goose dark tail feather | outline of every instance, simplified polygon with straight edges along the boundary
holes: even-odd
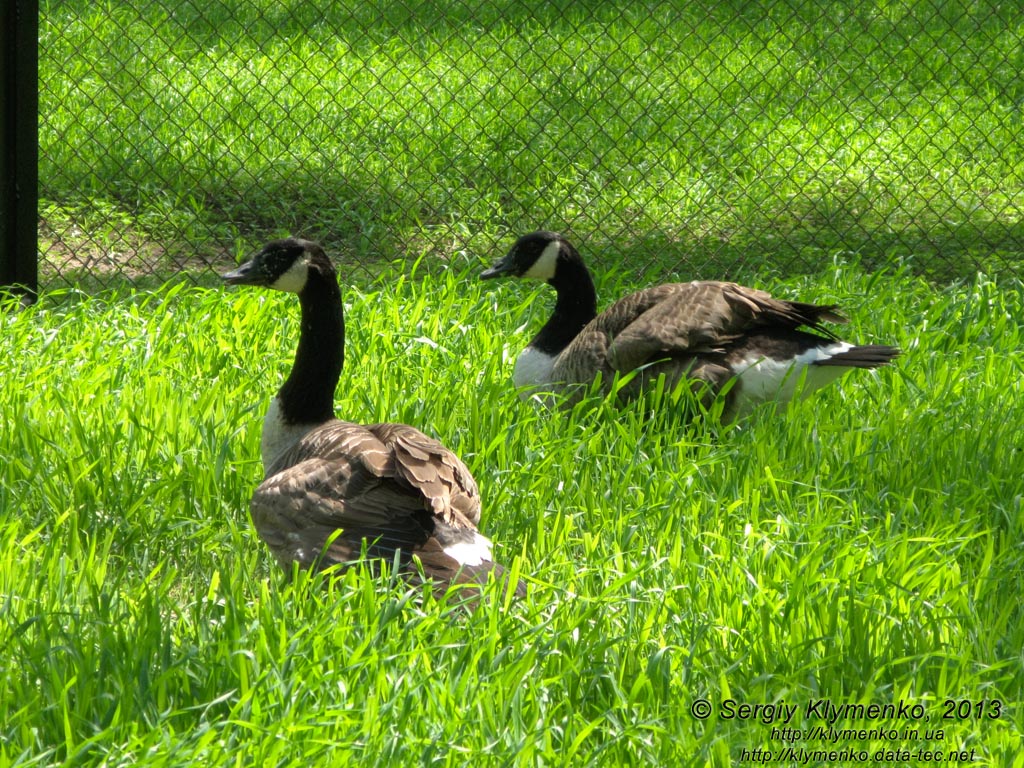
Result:
[[[885,345],[862,345],[855,346],[844,352],[836,354],[826,359],[816,361],[814,365],[825,366],[835,366],[872,369],[888,364],[894,359],[901,354],[901,350],[897,347]]]

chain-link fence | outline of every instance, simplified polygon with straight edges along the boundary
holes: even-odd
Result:
[[[864,2],[701,0],[614,3],[607,0],[398,2],[275,0],[49,0],[40,15],[40,270],[43,286],[159,281],[181,273],[199,281],[271,236],[295,234],[321,240],[350,269],[373,273],[396,259],[492,258],[522,232],[542,227],[568,231],[596,265],[688,277],[727,277],[764,270],[810,272],[837,257],[860,260],[867,268],[899,262],[938,278],[1014,270],[1024,251],[1024,7],[995,0],[868,0]]]

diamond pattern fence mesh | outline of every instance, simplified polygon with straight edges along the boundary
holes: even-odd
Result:
[[[840,257],[874,268],[898,263],[938,279],[1015,271],[1024,251],[1024,9],[1016,2],[953,0],[872,0],[856,3],[809,0],[650,0],[646,2],[481,0],[368,2],[286,0],[51,0],[40,7],[40,274],[43,287],[150,283],[180,277],[200,282],[271,237],[292,234],[321,240],[349,271],[373,275],[392,263],[488,262],[519,234],[542,227],[568,232],[593,262],[646,277],[729,277],[762,272],[812,272]]]

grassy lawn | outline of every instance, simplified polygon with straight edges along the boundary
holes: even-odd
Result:
[[[0,311],[0,765],[727,766],[760,761],[746,750],[771,749],[774,764],[841,765],[839,757],[781,755],[781,749],[856,750],[858,763],[923,765],[919,750],[943,750],[942,763],[1023,767],[1024,419],[1024,285],[1014,274],[1024,240],[1024,32],[1015,3],[959,0],[884,2],[506,2],[418,4],[249,0],[112,3],[47,0],[41,6],[41,236],[45,288],[82,284],[88,291],[52,291],[26,312]],[[354,571],[327,591],[301,574],[287,584],[251,528],[246,505],[260,475],[258,447],[263,408],[292,361],[299,317],[289,297],[211,288],[214,270],[285,233],[321,239],[341,266],[349,324],[347,366],[337,398],[338,414],[356,421],[403,420],[439,437],[466,458],[484,493],[483,529],[532,587],[528,599],[510,606],[496,588],[473,615]],[[840,302],[851,317],[850,340],[899,344],[906,352],[895,367],[846,381],[782,413],[764,409],[736,430],[689,426],[672,416],[672,396],[620,412],[595,399],[557,417],[518,401],[509,389],[511,362],[551,307],[549,292],[522,284],[482,285],[475,276],[518,235],[541,226],[567,231],[596,268],[602,306],[626,290],[670,279],[733,277],[789,298]],[[830,717],[813,703],[917,706],[908,715]],[[828,726],[870,734],[807,735]],[[691,712],[701,699],[712,705],[706,721]],[[147,290],[116,287],[123,272]],[[163,281],[184,271],[200,286]],[[738,703],[778,705],[754,715]]]
[[[509,606],[496,588],[472,616],[354,571],[330,591],[284,580],[250,527],[246,503],[259,478],[258,433],[264,405],[290,364],[297,332],[297,306],[286,297],[249,291],[166,288],[152,293],[51,296],[26,312],[3,312],[0,357],[10,362],[0,385],[0,611],[0,765],[715,765],[746,764],[742,749],[974,750],[973,765],[1008,766],[1021,752],[1024,630],[1019,599],[1024,586],[1022,351],[1023,285],[983,281],[940,290],[906,273],[871,274],[837,263],[822,277],[762,283],[782,296],[837,299],[851,310],[851,338],[898,343],[907,351],[895,369],[855,376],[784,413],[762,410],[740,428],[717,433],[639,408],[617,412],[594,400],[556,417],[517,400],[509,389],[510,361],[550,303],[525,285],[482,285],[472,261],[416,279],[344,280],[349,327],[348,361],[337,401],[338,412],[356,421],[404,420],[440,437],[466,458],[485,496],[483,529],[531,584],[528,599]],[[823,698],[834,704],[917,704],[928,719],[838,717],[834,728],[895,728],[898,734],[822,741],[776,735],[764,716],[742,721],[726,701],[798,705],[789,728],[828,727],[827,715],[805,707]],[[606,300],[628,286],[606,276],[598,284]],[[712,703],[711,718],[700,722],[689,709],[700,698]]]
[[[837,252],[856,253],[863,264],[911,263],[922,274],[970,277],[979,266],[991,272],[1017,265],[1024,236],[1024,134],[1019,129],[1024,98],[1024,32],[1014,3],[932,0],[897,2],[556,2],[530,8],[520,2],[395,4],[262,0],[97,4],[89,0],[44,2],[41,29],[43,245],[49,271],[148,274],[223,262],[277,234],[294,233],[329,242],[351,262],[365,267],[424,250],[443,259],[463,250],[488,250],[507,238],[542,226],[572,232],[578,242],[607,248],[637,275],[666,259],[692,273],[727,275],[758,267],[814,272]]]

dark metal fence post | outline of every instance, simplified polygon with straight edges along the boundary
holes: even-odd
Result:
[[[12,286],[32,301],[38,289],[37,239],[38,197],[38,0],[6,0],[0,4],[0,287]]]

